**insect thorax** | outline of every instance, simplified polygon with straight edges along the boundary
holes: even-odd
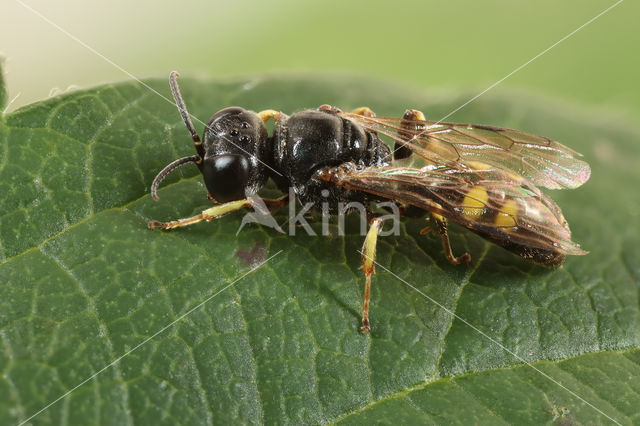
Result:
[[[364,201],[363,195],[327,183],[314,178],[314,173],[321,169],[351,162],[360,167],[379,166],[388,162],[391,156],[389,147],[381,141],[375,133],[366,131],[356,123],[330,112],[314,110],[306,110],[294,114],[290,117],[277,123],[274,133],[274,154],[275,166],[284,176],[287,182],[294,190],[301,202],[328,202],[332,210],[337,208],[337,202]]]

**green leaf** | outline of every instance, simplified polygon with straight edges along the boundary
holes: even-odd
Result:
[[[170,232],[150,232],[145,225],[151,219],[168,220],[195,214],[210,205],[196,167],[188,166],[166,179],[156,204],[147,193],[154,175],[171,160],[194,153],[192,143],[175,106],[136,82],[124,82],[66,94],[15,111],[0,120],[0,419],[12,424],[32,417],[35,424],[264,423],[512,423],[637,422],[640,403],[640,219],[638,130],[610,118],[576,111],[572,107],[519,94],[485,95],[458,112],[455,120],[500,125],[550,136],[585,154],[593,169],[592,179],[579,190],[552,192],[571,225],[574,236],[591,254],[568,259],[562,270],[546,270],[514,256],[459,227],[451,226],[455,253],[470,252],[473,258],[471,265],[455,267],[445,261],[438,238],[419,235],[423,219],[403,219],[401,236],[380,239],[377,261],[394,274],[379,268],[372,289],[372,332],[367,337],[358,333],[363,279],[358,251],[362,244],[357,217],[348,218],[346,237],[288,236],[251,224],[236,236],[242,213]],[[369,104],[379,115],[399,116],[407,107],[423,109],[430,118],[438,119],[474,95],[434,93],[340,75],[325,77],[287,75],[223,82],[182,79],[182,93],[192,114],[204,121],[223,106],[240,105],[256,111],[272,108],[288,112],[327,103],[347,109]],[[274,258],[252,273],[247,251],[260,259],[263,251]],[[152,88],[171,98],[166,79],[147,81]],[[402,279],[455,314],[456,318],[396,277]],[[276,217],[281,224],[288,214],[285,208]]]

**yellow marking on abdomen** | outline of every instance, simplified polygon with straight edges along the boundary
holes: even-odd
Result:
[[[470,189],[465,197],[462,204],[463,208],[462,215],[471,220],[476,220],[484,214],[486,204],[488,200],[488,195],[486,190],[482,186],[478,185]]]
[[[499,227],[515,227],[516,223],[515,219],[518,214],[518,208],[516,200],[507,200],[501,208],[497,215],[495,219],[495,225]]]
[[[491,166],[485,163],[477,161],[466,161],[466,164],[470,167],[475,170],[484,170],[488,171],[492,170]]]

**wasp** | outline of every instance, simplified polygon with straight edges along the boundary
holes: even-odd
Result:
[[[549,267],[559,267],[567,255],[583,255],[587,253],[572,241],[569,227],[559,207],[540,188],[558,189],[579,187],[590,178],[590,166],[576,152],[549,138],[494,126],[427,121],[422,112],[409,108],[401,118],[378,117],[366,106],[349,112],[327,105],[294,113],[289,116],[275,110],[267,110],[256,113],[239,107],[228,107],[214,114],[206,126],[201,140],[191,121],[177,83],[175,70],[170,76],[170,87],[183,120],[194,142],[196,155],[178,159],[165,167],[152,182],[151,193],[156,202],[158,185],[170,172],[187,163],[195,163],[202,174],[209,198],[215,205],[195,216],[168,222],[151,221],[148,227],[169,229],[211,220],[238,209],[255,206],[257,199],[276,207],[290,201],[287,195],[274,200],[258,198],[258,192],[270,178],[283,193],[292,188],[296,198],[304,204],[322,199],[334,212],[340,202],[370,203],[382,200],[391,201],[407,214],[411,212],[431,216],[434,225],[420,233],[433,232],[441,237],[445,256],[452,265],[471,261],[469,253],[454,256],[448,237],[448,221],[455,222],[496,244],[528,260]],[[376,241],[384,222],[381,216],[373,216],[361,252],[365,283],[361,331],[366,334],[370,329],[369,314],[371,276],[375,271]],[[265,124],[274,119],[274,130],[270,137]]]

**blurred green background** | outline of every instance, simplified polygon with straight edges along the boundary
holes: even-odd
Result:
[[[534,0],[447,1],[336,1],[332,0],[312,1],[270,0],[161,2],[148,0],[133,2],[118,0],[107,2],[85,1],[3,0],[0,21],[0,52],[4,57],[10,99],[20,93],[11,109],[74,87],[83,87],[130,78],[20,4],[27,4],[134,75],[166,77],[170,70],[176,69],[187,75],[226,77],[264,72],[345,70],[368,76],[395,80],[416,86],[455,90],[472,88],[481,91],[565,36],[616,2],[612,0]],[[640,111],[639,6],[638,1],[626,0],[598,19],[499,85],[494,91],[524,88],[539,94],[550,94],[586,105],[616,110],[633,117]]]

